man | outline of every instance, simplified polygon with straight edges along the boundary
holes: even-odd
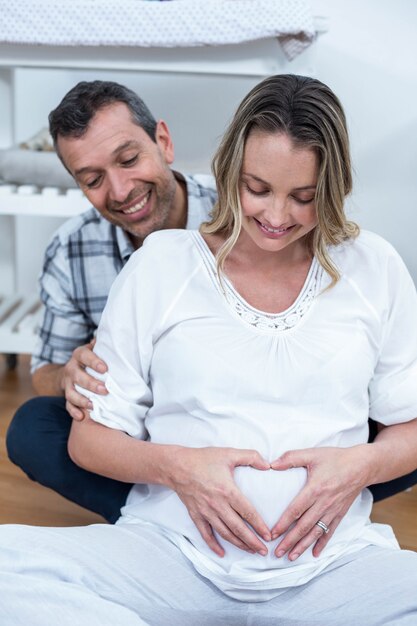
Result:
[[[93,338],[112,283],[134,250],[140,247],[145,237],[153,231],[168,228],[196,228],[206,219],[216,199],[214,183],[210,176],[184,176],[169,169],[174,157],[173,145],[168,128],[163,121],[156,121],[142,100],[126,87],[112,82],[92,81],[77,84],[50,115],[50,130],[58,155],[94,207],[90,210],[64,224],[53,239],[46,252],[41,282],[41,295],[46,309],[32,361],[33,385],[40,397],[28,402],[19,410],[10,427],[7,438],[9,457],[33,479],[59,492],[69,499],[104,516],[109,521],[115,521],[131,486],[85,472],[73,464],[65,451],[72,417],[82,419],[81,407],[86,407],[86,399],[75,391],[73,380],[86,387],[107,390],[84,372],[85,365],[102,372],[107,368],[91,351],[84,348]],[[66,411],[64,394],[66,394],[71,415]]]
[[[32,363],[33,384],[40,397],[29,401],[17,412],[8,431],[7,444],[10,458],[33,479],[57,491],[69,499],[100,514],[111,523],[116,521],[132,485],[90,473],[76,466],[68,456],[67,442],[72,419],[83,419],[83,408],[88,408],[88,400],[76,392],[74,384],[106,394],[105,385],[86,374],[86,366],[102,374],[107,366],[91,352],[91,343],[113,280],[131,255],[151,232],[166,228],[197,228],[206,218],[216,199],[212,178],[183,176],[169,169],[173,159],[173,145],[167,126],[163,121],[156,122],[140,98],[130,90],[115,83],[95,81],[80,83],[67,94],[61,103],[50,115],[50,129],[58,155],[95,208],[64,224],[47,248],[41,283],[41,291],[45,314]],[[405,477],[371,489],[378,500],[417,482],[417,471]]]

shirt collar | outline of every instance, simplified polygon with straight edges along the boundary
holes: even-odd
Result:
[[[117,226],[115,227],[116,233],[116,239],[119,252],[121,259],[125,264],[135,250],[135,249],[128,235],[122,228]]]

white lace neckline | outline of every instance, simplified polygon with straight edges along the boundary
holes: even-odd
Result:
[[[301,320],[309,309],[318,291],[322,269],[316,258],[314,256],[303,287],[293,304],[285,310],[279,313],[269,313],[259,310],[252,306],[239,294],[226,276],[222,276],[222,283],[220,284],[216,266],[216,259],[202,236],[198,231],[190,232],[196,243],[210,277],[216,288],[226,300],[233,311],[243,322],[252,327],[264,331],[283,332],[294,328]]]

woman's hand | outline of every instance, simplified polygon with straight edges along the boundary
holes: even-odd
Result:
[[[214,530],[224,539],[241,549],[251,553],[267,554],[267,549],[265,545],[248,526],[248,524],[266,541],[271,541],[271,533],[264,521],[253,506],[237,487],[234,481],[233,473],[236,466],[250,466],[258,470],[270,470],[270,465],[254,450],[242,450],[230,448],[206,447],[208,448],[181,448],[176,454],[171,469],[169,486],[176,492],[187,508],[190,515],[201,535],[211,549],[219,556],[224,556],[225,552],[214,535]]]
[[[276,557],[281,557],[288,553],[289,560],[294,560],[314,543],[313,554],[317,558],[330,539],[338,525],[361,490],[368,485],[372,474],[372,460],[371,445],[364,444],[348,448],[338,448],[328,447],[288,451],[270,465],[273,470],[282,471],[296,467],[306,467],[308,476],[306,484],[282,515],[271,531],[273,539],[285,533],[287,533],[275,550]],[[327,534],[316,524],[320,519],[329,529]]]
[[[61,385],[66,399],[66,409],[74,420],[82,420],[84,417],[84,410],[92,408],[92,402],[85,396],[80,394],[75,388],[75,384],[93,392],[103,395],[108,393],[106,388],[103,382],[88,374],[85,370],[88,367],[97,372],[104,374],[107,370],[107,366],[93,351],[95,340],[94,338],[90,343],[79,347],[74,350],[70,359],[63,368]]]

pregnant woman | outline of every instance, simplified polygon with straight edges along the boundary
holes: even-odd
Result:
[[[197,231],[163,231],[150,235],[116,280],[100,323],[95,351],[108,365],[107,396],[89,394],[94,407],[83,421],[73,423],[69,446],[71,457],[86,469],[135,484],[117,525],[67,529],[3,528],[0,533],[0,615],[8,625],[23,624],[146,624],[166,626],[356,624],[417,624],[417,553],[401,551],[390,528],[369,522],[372,499],[366,485],[382,482],[415,469],[417,446],[417,300],[413,282],[395,250],[378,236],[360,229],[344,215],[344,199],[351,189],[351,171],[345,118],[339,101],[330,89],[315,79],[286,75],[268,78],[253,89],[242,102],[213,161],[219,196],[211,221]],[[368,416],[384,426],[373,444],[368,444]],[[313,478],[323,461],[334,470],[326,477]]]

